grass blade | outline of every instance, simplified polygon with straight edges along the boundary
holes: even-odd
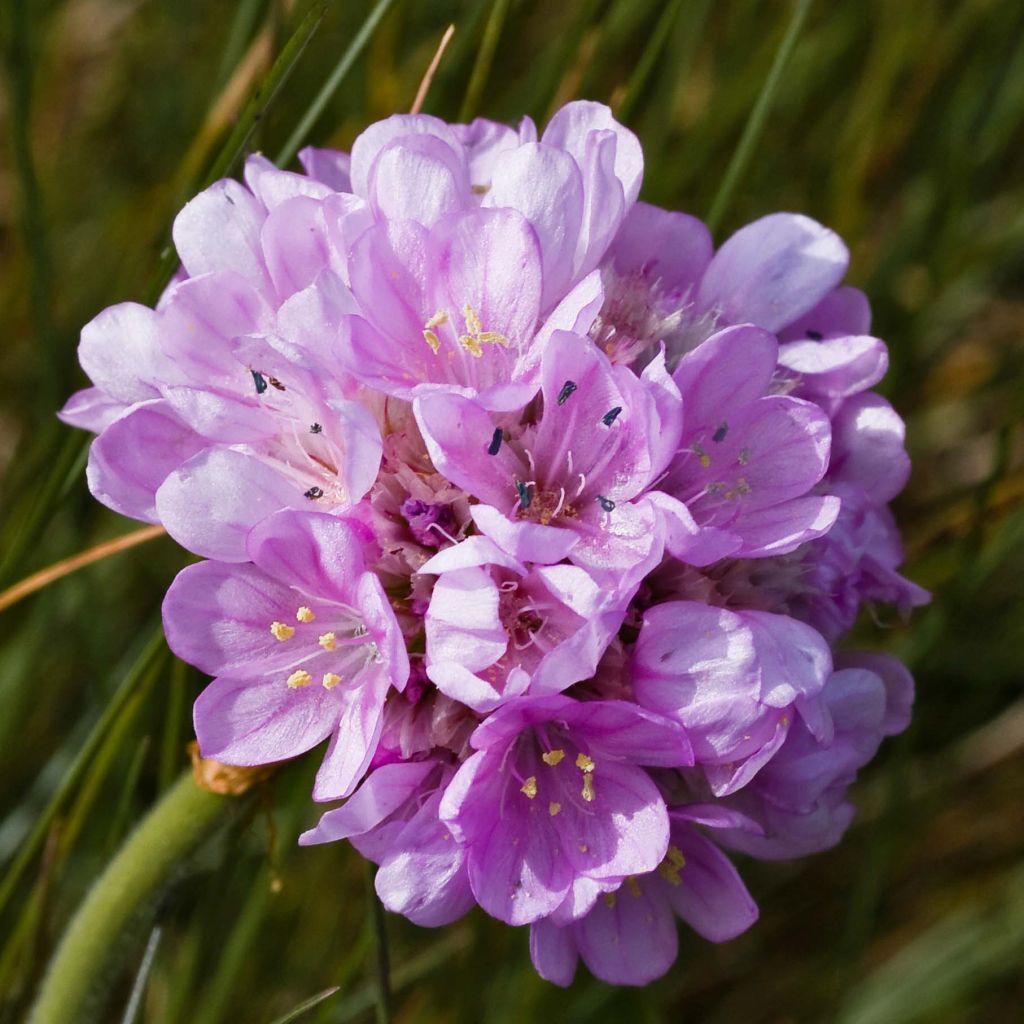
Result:
[[[789,23],[770,70],[746,124],[742,135],[716,194],[707,218],[708,227],[714,233],[719,225],[737,184],[751,157],[772,106],[777,87],[797,41],[811,4],[811,0],[796,0]]]

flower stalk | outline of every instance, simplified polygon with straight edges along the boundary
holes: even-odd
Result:
[[[29,1024],[65,1024],[90,1019],[90,1014],[99,1010],[95,983],[105,975],[105,961],[139,911],[161,893],[185,859],[211,835],[234,804],[234,800],[199,787],[191,772],[184,774],[151,811],[101,875],[72,920],[47,971],[29,1019]]]

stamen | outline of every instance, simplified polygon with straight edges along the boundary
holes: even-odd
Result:
[[[315,422],[310,425],[309,432],[312,434],[321,434],[323,429],[321,423]]]
[[[295,627],[286,624],[275,620],[270,626],[270,633],[279,641],[285,641],[291,638],[296,632]]]
[[[561,805],[558,803],[553,801],[549,803],[548,811],[549,809],[549,815],[553,817],[559,813],[561,809]]]
[[[565,751],[561,749],[555,749],[541,755],[543,763],[553,767],[561,763],[565,756]]]
[[[712,435],[712,442],[719,443],[724,440],[728,432],[728,424],[724,422],[719,425]]]
[[[690,450],[697,456],[702,467],[706,469],[710,467],[711,463],[711,457],[703,450],[699,444],[692,445]]]
[[[587,802],[593,802],[595,798],[593,776],[590,774],[585,774],[583,778],[582,797]]]
[[[622,407],[617,406],[609,410],[602,418],[602,423],[607,426],[611,426],[622,411]]]
[[[322,684],[325,689],[329,690],[340,684],[342,680],[341,676],[328,672],[323,677]]]
[[[635,876],[628,876],[625,881],[626,886],[632,897],[636,898],[640,898],[641,894],[639,883]]]
[[[609,908],[614,908],[616,900],[616,895],[614,892],[604,893],[604,900],[606,904]]]
[[[253,379],[257,395],[260,395],[267,391],[268,386],[267,382],[263,374],[254,370],[250,370]]]
[[[307,499],[316,500],[323,497],[324,493],[323,489],[318,486],[313,486],[303,493]]]
[[[426,329],[422,331],[424,339],[435,355],[439,352],[440,345],[440,341],[437,335],[433,330]]]
[[[505,348],[509,347],[509,342],[505,336],[497,332],[483,331],[476,335],[478,341],[482,344],[496,344]]]
[[[327,632],[319,636],[318,641],[319,645],[326,651],[332,651],[336,649],[337,645],[336,634],[333,632]]]
[[[463,308],[463,314],[467,332],[474,335],[479,335],[483,328],[482,323],[476,313],[468,303]]]
[[[562,406],[577,389],[577,384],[571,380],[566,380],[561,389],[557,397],[557,405]]]
[[[284,392],[288,389],[286,387],[282,382],[276,378],[271,375],[268,379],[268,383],[277,390]]]
[[[532,500],[532,496],[528,484],[520,480],[516,480],[515,484],[519,500],[519,506],[521,510],[526,511],[530,506]]]
[[[615,502],[602,495],[597,495],[596,499],[604,512],[609,513],[613,511],[616,507]]]
[[[487,450],[488,454],[492,456],[497,455],[500,449],[502,438],[502,432],[501,428],[495,428],[492,438]]]
[[[662,877],[672,885],[677,886],[681,884],[680,873],[686,863],[686,859],[677,846],[669,845],[666,856],[659,866],[658,870]]]
[[[290,675],[286,682],[288,687],[292,689],[307,687],[312,683],[312,677],[310,673],[304,670],[297,670]]]
[[[296,612],[296,620],[303,623],[309,623],[315,620],[315,615],[309,607],[305,606],[300,606]]]
[[[737,462],[742,466],[748,465],[751,455],[751,450],[746,447],[740,449],[737,456]]]
[[[593,773],[595,766],[595,762],[587,755],[582,752],[579,752],[576,758],[575,763],[576,767],[585,773]]]
[[[449,319],[447,312],[439,311],[432,316],[424,325],[425,329],[433,329],[448,323]]]
[[[521,792],[530,799],[534,799],[537,793],[537,784],[535,776],[531,776],[526,779],[521,788]]]
[[[482,349],[475,335],[470,335],[461,335],[458,340],[460,345],[468,351],[474,357],[479,359],[482,355]]]

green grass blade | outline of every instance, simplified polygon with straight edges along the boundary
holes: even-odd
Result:
[[[284,1015],[275,1019],[271,1024],[289,1024],[332,997],[341,990],[336,986],[327,989],[309,998]]]
[[[811,0],[796,0],[790,20],[768,75],[756,101],[739,142],[713,201],[707,219],[708,228],[714,233],[719,225],[734,191],[752,155],[771,109],[777,87],[798,39],[811,4]]]
[[[351,42],[339,62],[299,121],[292,134],[276,156],[275,163],[283,167],[291,161],[306,140],[317,120],[359,56],[365,48],[378,24],[392,5],[393,0],[379,0]]]
[[[494,0],[486,25],[464,98],[457,119],[462,122],[468,122],[476,113],[482,93],[488,78],[493,59],[509,7],[509,0]]]

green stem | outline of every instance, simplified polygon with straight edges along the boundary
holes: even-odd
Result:
[[[760,136],[774,100],[777,87],[794,48],[811,4],[811,0],[796,0],[791,18],[768,75],[744,129],[742,136],[713,201],[707,220],[708,227],[714,233],[719,224],[734,190],[753,153],[754,147]]]
[[[368,860],[365,863],[365,875],[370,929],[373,936],[373,941],[376,1024],[390,1024],[393,1013],[390,974],[390,960],[384,911],[375,889],[376,866]]]
[[[93,887],[70,924],[46,973],[28,1024],[65,1024],[81,1020],[88,1011],[95,981],[104,976],[106,955],[118,948],[121,937],[132,923],[138,911],[156,898],[187,857],[211,834],[235,801],[199,788],[190,773],[182,776],[131,835]]]

